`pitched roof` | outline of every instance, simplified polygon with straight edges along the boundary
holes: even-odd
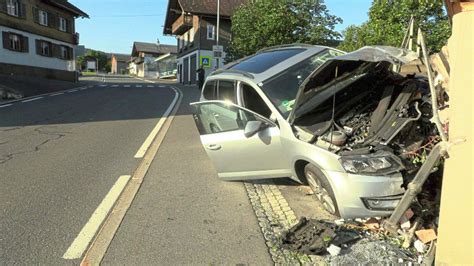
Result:
[[[169,0],[167,10],[165,21],[164,30],[164,34],[171,34],[171,25],[183,12],[198,15],[217,16],[217,0]],[[246,4],[250,0],[227,0],[223,1],[220,1],[220,16],[223,18],[229,19],[233,14],[236,9],[242,5]]]
[[[74,5],[68,2],[68,0],[42,0],[45,2],[51,5],[55,6],[59,8],[67,11],[71,13],[77,17],[80,17],[89,18],[89,15]]]
[[[112,57],[115,57],[118,62],[126,62],[131,60],[131,56],[127,54],[112,54]]]
[[[159,45],[154,43],[134,42],[132,54],[133,56],[137,56],[139,52],[149,53],[158,55],[170,53],[177,53],[177,47],[174,45],[159,44]]]

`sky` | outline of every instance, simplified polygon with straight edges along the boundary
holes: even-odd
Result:
[[[88,48],[108,52],[130,54],[132,49],[133,42],[136,41],[156,43],[158,38],[161,44],[176,44],[175,38],[171,36],[163,36],[163,27],[168,0],[68,0],[89,15],[91,19],[82,19],[80,18],[76,20],[76,31],[80,33],[80,42]],[[339,16],[343,19],[343,24],[339,24],[335,29],[341,31],[346,27],[353,24],[359,25],[368,19],[367,13],[371,4],[372,0],[326,0],[325,2],[331,14]]]

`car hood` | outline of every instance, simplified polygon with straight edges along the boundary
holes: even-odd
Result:
[[[415,60],[418,58],[417,54],[411,51],[399,48],[387,46],[366,46],[356,51],[332,58],[327,61],[313,72],[301,85],[291,112],[288,119],[289,123],[294,123],[295,119],[304,115],[312,110],[339,91],[366,75],[375,69],[389,69],[392,64],[397,65],[403,65]]]

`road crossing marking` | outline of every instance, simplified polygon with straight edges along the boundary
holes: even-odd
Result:
[[[172,102],[168,108],[160,119],[147,138],[135,155],[134,158],[143,158],[145,154],[163,125],[167,119],[169,115],[173,109],[178,99],[180,94],[179,93],[175,88],[172,88],[175,93],[175,96]]]
[[[99,85],[99,87],[107,87],[107,85]]]
[[[34,101],[44,98],[42,97],[38,97],[34,98],[22,101],[22,103],[25,103]]]
[[[129,85],[124,85],[125,89],[126,88],[132,87]]]
[[[128,183],[131,177],[130,175],[124,175],[119,177],[119,178],[113,186],[87,222],[78,235],[64,254],[62,259],[79,259],[87,248],[89,244],[92,240],[103,222]]]
[[[117,87],[119,86],[117,85],[112,85],[112,87],[116,88]]]
[[[153,88],[155,86],[151,85],[147,85],[148,88]]]
[[[5,105],[0,105],[0,108],[3,108],[14,105],[12,104],[3,104]]]
[[[140,88],[143,86],[141,85],[137,85],[134,87]]]

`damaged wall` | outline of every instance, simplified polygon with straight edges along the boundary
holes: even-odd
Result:
[[[473,54],[474,46],[474,2],[462,4],[471,7],[453,16],[453,34],[448,44],[451,70],[450,85],[450,104],[449,117],[450,143],[456,142],[461,139],[466,139],[461,144],[453,145],[449,151],[450,158],[446,162],[442,190],[438,245],[436,259],[436,265],[465,265],[474,263],[473,256],[473,197],[473,173],[474,169],[473,160],[473,126],[474,122],[472,105],[474,100],[472,91],[474,87],[474,58]],[[456,6],[461,3],[451,3]]]

